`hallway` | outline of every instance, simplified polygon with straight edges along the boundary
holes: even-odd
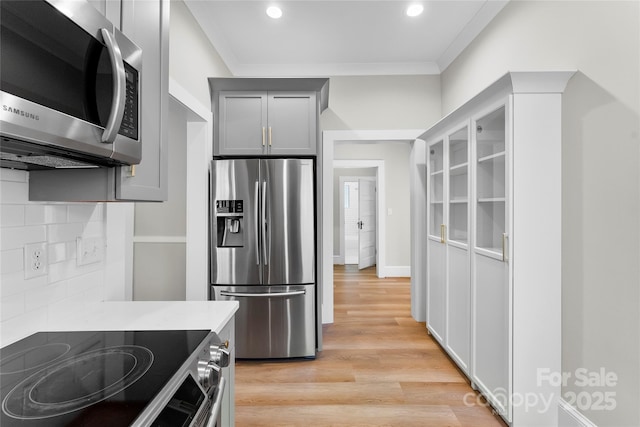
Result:
[[[272,361],[238,361],[236,369],[236,425],[240,427],[251,426],[440,426],[499,427],[505,425],[492,415],[490,409],[478,404],[478,399],[463,376],[427,332],[424,323],[418,323],[410,316],[410,284],[408,278],[377,279],[374,267],[359,272],[356,266],[334,266],[335,298],[335,323],[324,327],[324,345],[316,360]]]

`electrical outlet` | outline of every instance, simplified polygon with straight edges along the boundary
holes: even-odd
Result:
[[[48,257],[47,256],[47,244],[44,242],[38,243],[28,244],[24,246],[24,278],[28,279],[45,275],[47,274]]]
[[[104,239],[97,237],[87,238],[77,237],[77,265],[80,266],[99,262],[103,260],[104,248]]]

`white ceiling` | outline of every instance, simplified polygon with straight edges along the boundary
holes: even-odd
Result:
[[[184,0],[186,4],[231,71],[236,76],[284,77],[293,76],[427,74],[438,74],[448,66],[506,4],[509,0],[458,0],[420,1],[426,10],[419,17],[411,18],[405,15],[406,6],[415,2],[400,0],[321,0],[246,1],[242,0]],[[270,4],[277,4],[283,11],[283,17],[277,20],[268,17],[264,11]]]

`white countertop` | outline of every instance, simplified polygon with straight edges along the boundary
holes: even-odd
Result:
[[[129,302],[106,302],[86,304],[69,311],[66,316],[50,316],[44,325],[27,327],[19,331],[13,330],[7,337],[7,331],[3,331],[2,347],[39,331],[112,330],[170,330],[207,329],[219,333],[232,317],[238,309],[239,305],[237,301],[131,301]]]

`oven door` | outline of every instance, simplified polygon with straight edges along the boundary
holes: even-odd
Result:
[[[139,110],[141,51],[118,30],[87,1],[52,0],[24,1],[2,0],[0,4],[1,30],[0,40],[3,59],[0,71],[0,95],[2,99],[1,124],[3,137],[13,140],[21,140],[109,159],[114,163],[134,164],[140,162]]]

